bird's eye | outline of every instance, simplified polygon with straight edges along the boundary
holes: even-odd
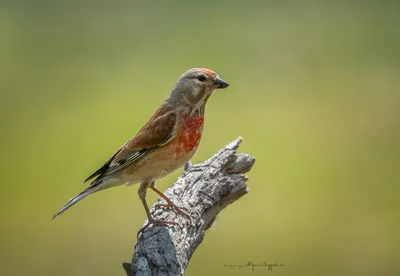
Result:
[[[198,80],[202,82],[205,81],[206,77],[204,75],[200,75],[198,78]]]

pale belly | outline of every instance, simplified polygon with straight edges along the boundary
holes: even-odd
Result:
[[[123,182],[129,185],[135,184],[135,183],[147,181],[150,182],[157,180],[166,176],[178,169],[182,167],[190,160],[197,150],[198,146],[194,146],[192,150],[188,152],[179,152],[178,154],[175,152],[176,146],[173,142],[172,144],[159,148],[153,151],[149,154],[130,166],[126,168],[123,172],[121,176]]]

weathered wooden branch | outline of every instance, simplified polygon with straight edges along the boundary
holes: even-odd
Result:
[[[155,208],[157,203],[166,203],[159,199],[151,210],[153,217],[157,220],[171,221],[177,224],[166,226],[151,226],[139,235],[135,248],[135,252],[131,263],[122,263],[128,276],[157,275],[184,275],[189,261],[197,246],[202,242],[205,232],[212,224],[219,212],[248,192],[246,184],[247,177],[243,174],[249,171],[255,162],[255,158],[247,154],[241,153],[236,154],[236,150],[243,139],[240,137],[226,146],[205,162],[191,166],[185,170],[174,185],[168,189],[165,193],[176,205],[188,209],[191,215],[191,220],[169,209]]]

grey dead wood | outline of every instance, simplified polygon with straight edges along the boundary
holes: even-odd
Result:
[[[123,266],[128,276],[161,275],[184,275],[190,259],[198,245],[202,242],[206,231],[211,225],[220,211],[246,194],[248,190],[246,183],[248,177],[244,174],[250,170],[255,162],[255,158],[245,153],[235,153],[243,139],[240,137],[217,152],[214,156],[202,163],[186,167],[185,171],[179,178],[175,184],[168,189],[165,193],[175,204],[190,210],[191,220],[169,209],[156,208],[157,203],[166,203],[159,199],[151,210],[153,217],[157,220],[173,221],[175,225],[161,226],[151,226],[139,235],[131,262],[124,262]]]

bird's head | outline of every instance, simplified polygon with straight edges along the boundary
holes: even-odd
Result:
[[[203,68],[193,68],[184,73],[180,78],[169,96],[168,101],[173,104],[177,104],[188,107],[194,109],[194,113],[198,109],[204,108],[204,105],[212,93],[216,89],[221,89],[225,88],[229,86],[229,84],[223,80],[213,71],[209,69]]]

